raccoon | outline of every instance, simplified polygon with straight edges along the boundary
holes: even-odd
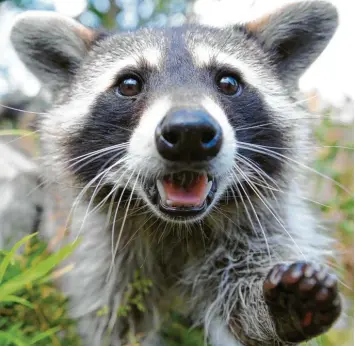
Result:
[[[125,345],[132,334],[143,335],[142,345],[160,345],[159,328],[172,302],[177,300],[179,307],[195,325],[204,328],[207,342],[214,346],[259,345],[294,345],[313,338],[327,331],[340,315],[341,305],[336,276],[327,269],[328,258],[333,255],[331,238],[321,233],[316,217],[307,202],[307,177],[305,170],[312,153],[310,116],[295,97],[298,79],[326,47],[337,27],[338,15],[334,6],[321,0],[289,4],[260,19],[223,28],[214,28],[193,23],[171,28],[144,28],[134,32],[114,33],[98,32],[62,15],[49,12],[27,12],[19,16],[11,31],[11,40],[21,59],[53,95],[53,106],[39,121],[42,156],[41,165],[46,185],[41,234],[48,240],[56,239],[53,249],[80,238],[80,243],[69,260],[73,268],[60,278],[58,284],[70,300],[70,315],[77,320],[84,345]],[[127,294],[137,272],[154,283],[143,297],[144,310],[133,306],[125,318],[116,312],[127,303]]]

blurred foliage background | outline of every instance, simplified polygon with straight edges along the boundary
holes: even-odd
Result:
[[[45,245],[35,235],[19,241],[11,250],[1,250],[0,255],[0,346],[25,345],[59,345],[72,346],[81,345],[75,331],[75,323],[68,318],[66,312],[66,299],[55,288],[51,280],[62,273],[55,269],[56,265],[71,253],[73,247],[69,247],[54,256],[48,253]],[[334,181],[353,191],[353,117],[345,121],[339,121],[344,111],[353,113],[353,101],[349,98],[342,107],[334,107],[326,103],[319,94],[301,94],[302,100],[308,100],[305,105],[315,115],[314,132],[317,142],[315,147],[316,159],[314,169],[333,180],[326,179],[315,173],[312,181],[314,192],[314,208],[320,209],[328,227],[339,241],[338,248],[341,254],[341,263],[335,264],[342,275],[341,288],[346,298],[346,305],[342,318],[333,330],[319,340],[319,344],[327,346],[334,345],[353,346],[353,252],[354,205],[353,195],[337,185]],[[72,16],[88,26],[96,28],[103,27],[109,29],[130,30],[144,26],[152,26],[179,25],[194,17],[193,0],[53,0],[0,0],[0,21],[21,11],[30,9],[55,10]],[[28,155],[34,155],[37,149],[35,136],[27,136],[37,115],[31,112],[40,112],[46,108],[46,99],[42,96],[38,82],[23,69],[20,64],[14,66],[8,62],[13,60],[10,50],[9,57],[0,63],[0,139],[6,142],[18,139],[14,145]],[[171,317],[163,327],[163,333],[169,346],[203,346],[203,337],[201,331],[189,328],[189,322],[172,310]],[[137,278],[137,282],[132,284],[141,296],[149,291],[149,278],[145,279]],[[139,298],[130,296],[129,303],[138,304]],[[138,336],[131,346],[139,344]],[[14,83],[17,74],[21,83]],[[16,252],[20,245],[23,250],[21,253]],[[122,312],[130,307],[122,307]],[[29,112],[23,112],[15,109],[25,110]],[[1,105],[14,108],[10,109]]]

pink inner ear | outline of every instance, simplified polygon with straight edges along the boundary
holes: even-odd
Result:
[[[170,181],[163,181],[163,185],[166,195],[166,199],[170,201],[173,206],[200,206],[203,202],[208,181],[207,177],[201,175],[194,180],[188,187],[184,187],[177,185]]]
[[[97,35],[95,31],[86,27],[85,26],[78,23],[74,29],[74,30],[78,35],[85,43],[86,47],[90,47],[92,43],[95,39],[96,35]]]
[[[271,14],[268,14],[261,17],[246,24],[245,27],[246,27],[248,31],[255,33],[263,30],[269,23],[271,18]]]

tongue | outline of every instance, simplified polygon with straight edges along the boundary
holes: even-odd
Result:
[[[183,187],[174,183],[173,181],[163,181],[163,185],[166,195],[167,203],[172,206],[199,206],[203,203],[205,195],[206,188],[208,183],[208,178],[204,175],[199,175],[188,187]]]

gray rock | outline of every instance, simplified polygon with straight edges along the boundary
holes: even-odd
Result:
[[[24,236],[36,231],[38,227],[43,206],[43,193],[40,185],[38,168],[34,161],[15,149],[10,145],[0,142],[0,249],[9,248]]]

